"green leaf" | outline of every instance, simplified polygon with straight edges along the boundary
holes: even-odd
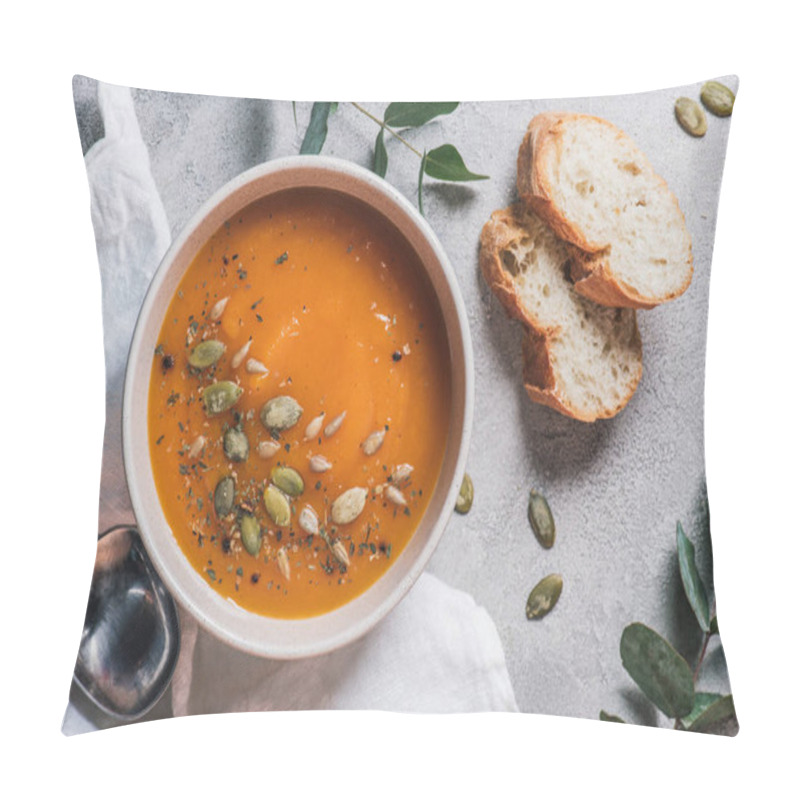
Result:
[[[718,698],[701,712],[688,727],[688,730],[694,732],[710,732],[722,725],[731,721],[736,720],[736,715],[731,695],[725,695]]]
[[[468,170],[459,152],[453,145],[445,144],[429,152],[425,166],[425,172],[430,176],[441,180],[458,182],[488,179],[488,176],[475,174]]]
[[[623,719],[618,716],[614,715],[608,713],[603,710],[601,710],[598,718],[602,721],[618,723],[626,723]]]
[[[458,106],[458,102],[418,102],[416,103],[390,103],[384,113],[384,122],[393,127],[399,128],[420,126],[439,116],[452,113]]]
[[[688,664],[664,638],[650,628],[640,623],[633,623],[625,628],[621,637],[620,652],[624,668],[648,698],[666,715],[671,718],[683,717],[691,712],[694,706],[694,693],[693,674]]]
[[[384,128],[380,128],[379,132],[376,139],[373,166],[373,171],[381,177],[385,177],[388,165],[388,154],[385,146],[384,137]]]
[[[424,216],[423,202],[422,197],[423,180],[425,172],[428,155],[427,151],[423,151],[418,179],[418,205],[420,214]]]
[[[710,628],[709,606],[705,588],[697,570],[695,559],[695,547],[684,533],[681,523],[677,522],[677,547],[681,578],[687,599],[696,617],[701,628],[705,632],[709,632]]]
[[[326,139],[328,129],[327,122],[333,104],[328,102],[315,102],[312,107],[310,121],[300,148],[300,154],[319,154]]]
[[[711,619],[709,625],[709,630],[710,634],[715,635],[719,635],[718,620],[715,614]]]
[[[685,728],[689,729],[696,719],[701,716],[704,711],[723,696],[717,693],[696,692],[694,706],[691,712],[683,717],[681,720]]]

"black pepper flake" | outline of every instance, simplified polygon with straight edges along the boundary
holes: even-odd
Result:
[[[231,544],[232,540],[231,537],[226,536],[226,537],[222,539],[221,544],[222,552],[226,554],[231,553]]]
[[[392,355],[392,358],[394,362],[399,362],[402,358],[402,352],[398,351],[394,351]]]
[[[223,260],[223,264],[227,266],[229,263],[227,256],[223,255],[222,260]]]
[[[173,355],[168,354],[163,356],[161,363],[162,371],[166,373],[168,371],[173,367],[175,363],[175,359]]]
[[[250,579],[252,584],[257,584],[260,578],[260,574],[256,572],[254,572],[253,574],[252,572]]]

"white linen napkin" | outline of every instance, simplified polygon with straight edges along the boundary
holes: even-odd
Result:
[[[182,612],[181,653],[172,684],[172,707],[175,715],[231,711],[286,709],[371,709],[430,712],[518,711],[498,633],[489,615],[470,596],[425,573],[397,608],[379,625],[360,640],[331,654],[301,661],[281,662],[250,656],[230,648],[199,627],[193,618]],[[169,225],[153,179],[129,89],[99,83],[99,103],[105,127],[105,138],[92,147],[86,157],[103,290],[107,392],[107,412],[101,483],[100,529],[133,519],[122,463],[120,425],[124,368],[138,310],[155,269],[170,243]]]

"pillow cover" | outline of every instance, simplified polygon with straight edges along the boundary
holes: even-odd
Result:
[[[635,95],[564,100],[455,103],[290,103],[133,90],[75,77],[74,92],[102,278],[107,394],[97,561],[64,729],[69,734],[141,719],[225,711],[328,708],[451,712],[490,710],[536,712],[730,734],[738,730],[715,610],[703,447],[703,389],[709,278],[718,196],[737,78]],[[297,188],[298,160],[318,170],[323,183]]]

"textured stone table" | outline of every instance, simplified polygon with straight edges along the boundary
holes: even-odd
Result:
[[[672,104],[679,94],[698,95],[695,89],[638,95],[635,104],[628,98],[499,103],[462,103],[455,112],[407,135],[420,150],[448,142],[457,146],[470,170],[491,176],[489,181],[451,185],[427,179],[424,191],[425,213],[452,260],[467,308],[474,345],[476,378],[475,419],[468,467],[475,485],[475,503],[469,515],[453,517],[429,569],[452,585],[471,593],[488,611],[498,627],[519,707],[526,711],[596,718],[601,708],[635,721],[657,725],[656,713],[621,667],[619,639],[626,624],[640,620],[664,634],[694,665],[701,637],[682,591],[675,549],[677,519],[697,545],[698,566],[707,586],[712,586],[703,456],[703,393],[709,275],[720,177],[729,121],[711,118],[707,135],[699,141],[686,135],[673,120]],[[521,383],[520,327],[509,320],[483,283],[478,270],[478,235],[491,212],[514,201],[516,150],[530,118],[542,110],[586,111],[609,119],[633,136],[678,196],[693,240],[695,275],[690,289],[678,300],[638,315],[645,356],[642,382],[627,408],[615,419],[586,425],[529,402]],[[178,232],[202,202],[229,179],[264,160],[297,153],[309,118],[310,103],[297,103],[295,125],[292,104],[133,91],[137,114],[173,234]],[[377,125],[350,105],[342,102],[331,118],[323,153],[370,166]],[[549,498],[559,533],[553,550],[544,551],[532,536],[525,513],[529,488],[537,487]],[[526,621],[525,602],[532,585],[550,571],[564,575],[564,592],[556,610],[542,621]],[[414,154],[388,136],[388,179],[414,203],[419,162]],[[103,134],[94,82],[76,80],[78,123],[84,151]],[[724,657],[716,638],[705,660],[699,687],[713,692],[729,689]],[[382,114],[383,104],[365,104],[373,113]]]

